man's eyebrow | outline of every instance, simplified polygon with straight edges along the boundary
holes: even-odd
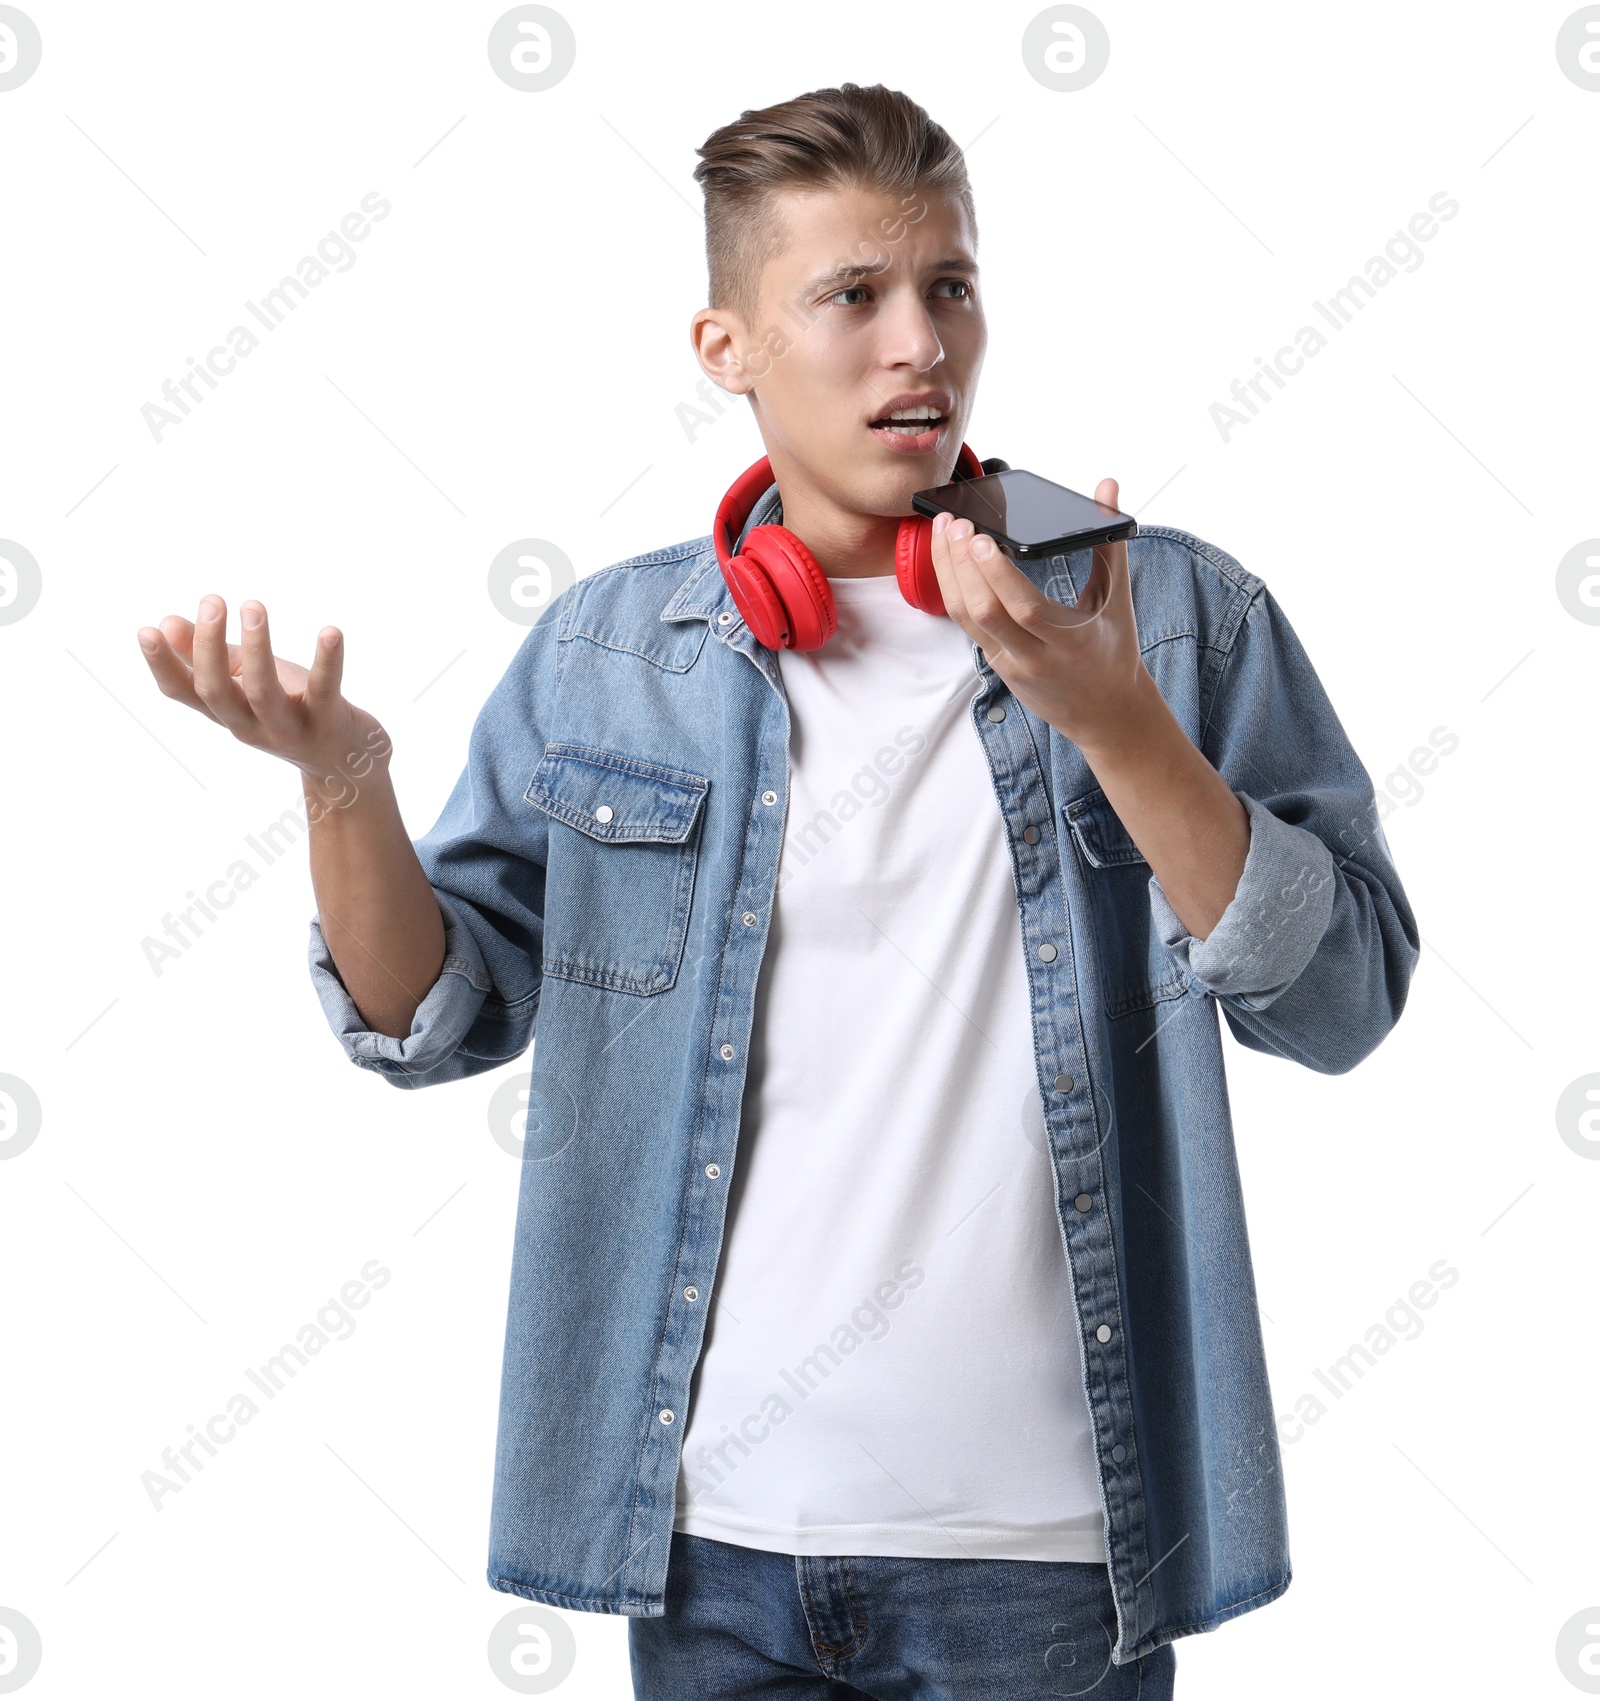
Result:
[[[863,277],[875,275],[886,268],[882,265],[871,265],[859,263],[842,263],[832,270],[815,276],[801,287],[808,292],[830,285],[841,288]],[[976,260],[964,256],[948,256],[933,263],[929,270],[944,272],[958,272],[976,277],[979,270]]]

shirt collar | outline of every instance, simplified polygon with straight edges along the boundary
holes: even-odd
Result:
[[[705,546],[694,558],[694,565],[662,609],[660,620],[671,621],[698,618],[707,620],[716,634],[724,639],[744,627],[744,622],[721,571],[713,540],[708,536]],[[758,524],[781,524],[782,507],[778,488],[775,481],[757,500],[739,534],[734,553],[741,547],[747,534]]]

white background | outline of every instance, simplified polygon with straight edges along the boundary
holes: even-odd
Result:
[[[687,323],[706,290],[693,147],[741,110],[847,80],[905,88],[970,151],[991,342],[971,443],[1084,490],[1109,473],[1141,520],[1190,528],[1264,577],[1295,626],[1380,790],[1439,726],[1460,741],[1384,823],[1425,943],[1403,1021],[1359,1070],[1332,1079],[1226,1044],[1274,1394],[1283,1413],[1440,1258],[1460,1272],[1424,1323],[1284,1451],[1295,1580],[1281,1601],[1176,1646],[1181,1697],[1569,1696],[1554,1650],[1561,1626],[1600,1601],[1594,1555],[1595,1231],[1600,1169],[1559,1137],[1556,1100],[1599,1062],[1593,965],[1594,705],[1600,634],[1556,597],[1557,561],[1597,533],[1594,178],[1600,99],[1560,73],[1554,38],[1571,5],[1096,6],[1112,38],[1106,74],[1077,94],[1041,87],[1019,52],[1034,5],[594,6],[563,0],[579,46],[573,72],[546,93],[518,93],[492,74],[484,43],[501,6],[31,4],[45,46],[39,72],[0,100],[5,326],[1,530],[40,562],[39,604],[0,632],[6,992],[0,1066],[39,1095],[42,1133],[0,1173],[4,1450],[0,1598],[44,1639],[33,1695],[502,1695],[486,1641],[516,1601],[486,1586],[488,1504],[518,1164],[490,1135],[489,1098],[515,1070],[409,1095],[349,1066],[322,1020],[303,961],[312,896],[299,843],[158,976],[141,945],[300,795],[295,775],[155,692],[134,631],[211,593],[266,601],[279,649],[304,660],[322,622],[347,633],[347,693],[385,719],[407,824],[424,832],[459,770],[472,717],[525,633],[486,594],[488,562],[514,538],[554,539],[582,572],[708,531],[716,499],[761,448],[742,403],[690,441],[673,410],[695,396]],[[337,1341],[157,1513],[140,1480],[374,1257],[393,1278]],[[394,210],[277,331],[157,444],[139,413],[374,189]],[[1403,273],[1227,443],[1207,414],[1442,190],[1461,208]],[[579,1652],[567,1695],[629,1696],[625,1620],[567,1613]]]

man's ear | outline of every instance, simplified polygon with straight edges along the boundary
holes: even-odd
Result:
[[[738,315],[726,309],[703,308],[697,311],[691,322],[690,338],[697,360],[708,377],[722,389],[733,395],[746,395],[755,385],[744,369],[740,356],[745,333]]]

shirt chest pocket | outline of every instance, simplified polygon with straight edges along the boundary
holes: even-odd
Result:
[[[1187,975],[1165,946],[1154,926],[1149,887],[1152,869],[1099,788],[1062,806],[1090,896],[1106,1013],[1117,1018],[1185,993]]]
[[[552,742],[535,769],[524,799],[551,817],[546,871],[543,973],[631,994],[652,995],[675,984],[683,952],[695,882],[702,804],[709,785],[706,777],[593,747]]]

